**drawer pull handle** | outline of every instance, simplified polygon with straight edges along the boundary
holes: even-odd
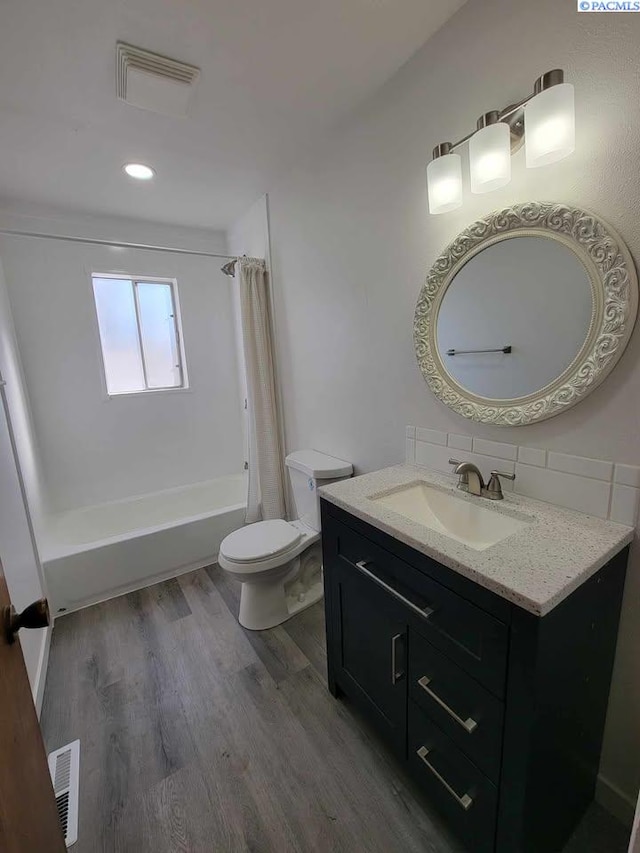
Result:
[[[422,618],[427,619],[431,617],[435,612],[434,608],[429,607],[421,608],[399,593],[391,586],[378,577],[366,567],[368,561],[359,561],[354,564],[360,571],[372,580],[379,586],[384,589]]]
[[[394,686],[397,681],[404,677],[404,671],[398,671],[397,660],[397,642],[402,638],[402,634],[395,634],[391,640],[391,682]]]
[[[455,713],[452,708],[447,705],[429,686],[432,680],[425,675],[418,680],[418,685],[445,711],[461,726],[470,734],[477,728],[478,723],[470,717],[464,720]]]
[[[429,752],[423,745],[417,750],[417,754],[429,770],[465,811],[469,810],[473,804],[473,800],[466,792],[461,798],[435,768],[427,759]]]

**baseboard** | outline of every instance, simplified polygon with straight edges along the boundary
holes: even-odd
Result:
[[[636,802],[609,780],[599,774],[596,785],[595,799],[599,804],[622,822],[626,826],[632,828],[636,806]]]
[[[53,618],[51,624],[46,628],[39,659],[37,673],[33,687],[33,698],[38,718],[40,718],[46,682],[46,679],[53,626]]]
[[[126,595],[132,592],[146,588],[207,566],[217,564],[217,554],[185,566],[148,576],[133,583],[120,586],[75,603],[73,607],[68,608],[64,613],[58,613],[56,618],[60,619],[70,614],[94,605]]]

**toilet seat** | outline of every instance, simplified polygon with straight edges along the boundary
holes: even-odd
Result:
[[[302,535],[301,531],[293,525],[283,520],[269,520],[254,523],[233,532],[224,539],[220,547],[220,554],[225,558],[235,564],[257,563],[280,556],[294,548],[300,540]]]

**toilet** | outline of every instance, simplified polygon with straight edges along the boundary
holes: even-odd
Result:
[[[218,559],[220,567],[242,584],[239,617],[240,625],[251,630],[262,630],[276,626],[318,601],[323,596],[322,561],[320,537],[320,501],[317,491],[318,487],[350,477],[353,471],[352,464],[313,450],[301,450],[289,454],[285,461],[289,473],[296,514],[295,521],[270,520],[253,523],[233,532],[224,538],[221,544]]]

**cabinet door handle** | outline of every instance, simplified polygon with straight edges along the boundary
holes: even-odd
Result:
[[[465,811],[469,810],[473,804],[473,800],[466,792],[461,798],[457,793],[428,760],[429,750],[422,746],[416,751],[419,757],[430,771],[442,785]]]
[[[392,595],[410,609],[424,619],[429,619],[435,612],[434,608],[430,607],[421,608],[399,593],[391,586],[379,578],[366,567],[368,561],[359,561],[354,564],[360,571]]]
[[[397,681],[404,677],[404,671],[398,671],[397,660],[397,642],[404,636],[400,633],[393,636],[391,640],[391,682],[394,686]]]
[[[464,720],[454,712],[452,708],[445,703],[429,686],[432,680],[425,675],[418,680],[418,685],[453,719],[469,733],[471,733],[477,728],[478,723],[470,717]]]

